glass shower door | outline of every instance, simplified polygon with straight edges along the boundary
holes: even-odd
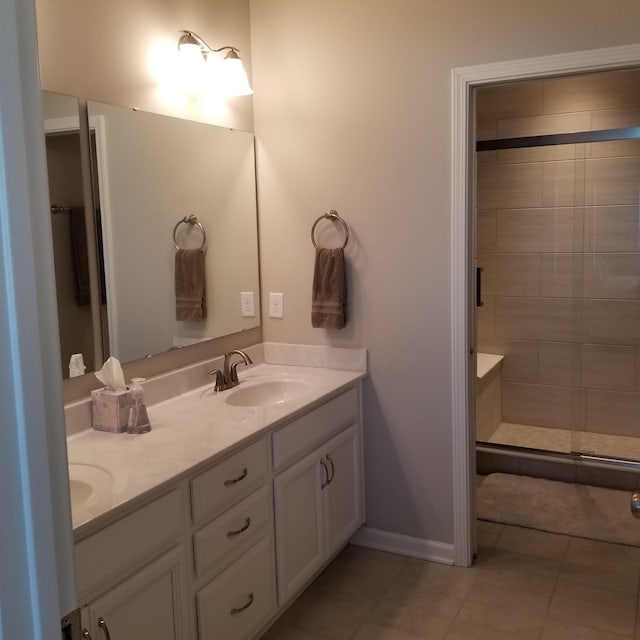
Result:
[[[584,218],[582,280],[583,317],[577,330],[583,335],[573,356],[572,451],[591,457],[640,460],[640,139],[587,143],[581,168],[576,163],[576,195],[583,184]]]

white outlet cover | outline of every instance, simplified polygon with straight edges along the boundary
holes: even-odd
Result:
[[[283,299],[283,294],[270,292],[269,295],[269,313],[270,317],[275,318],[284,318]]]
[[[255,313],[254,292],[240,292],[241,310],[241,317],[255,317]]]

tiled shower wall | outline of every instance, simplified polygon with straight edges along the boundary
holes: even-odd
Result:
[[[477,154],[477,264],[483,267],[483,307],[478,309],[478,350],[505,355],[502,372],[503,421],[507,422],[640,436],[640,140],[484,152]],[[627,70],[498,86],[478,91],[478,139],[511,137],[640,126],[640,70]]]

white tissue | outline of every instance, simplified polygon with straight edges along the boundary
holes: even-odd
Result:
[[[100,371],[95,371],[95,376],[111,391],[122,391],[126,389],[124,374],[120,363],[118,359],[112,356],[106,361]]]
[[[79,376],[84,375],[86,368],[84,364],[82,352],[77,354],[72,354],[69,363],[69,377],[71,378]]]

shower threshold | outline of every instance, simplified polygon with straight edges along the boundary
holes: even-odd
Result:
[[[525,455],[536,458],[545,457],[570,462],[578,460],[596,466],[622,466],[640,470],[640,438],[582,431],[572,432],[571,430],[510,423],[501,423],[487,442],[477,442],[478,450],[489,450],[505,452],[509,450],[518,450],[517,455]],[[571,447],[575,443],[580,443],[578,450]]]

